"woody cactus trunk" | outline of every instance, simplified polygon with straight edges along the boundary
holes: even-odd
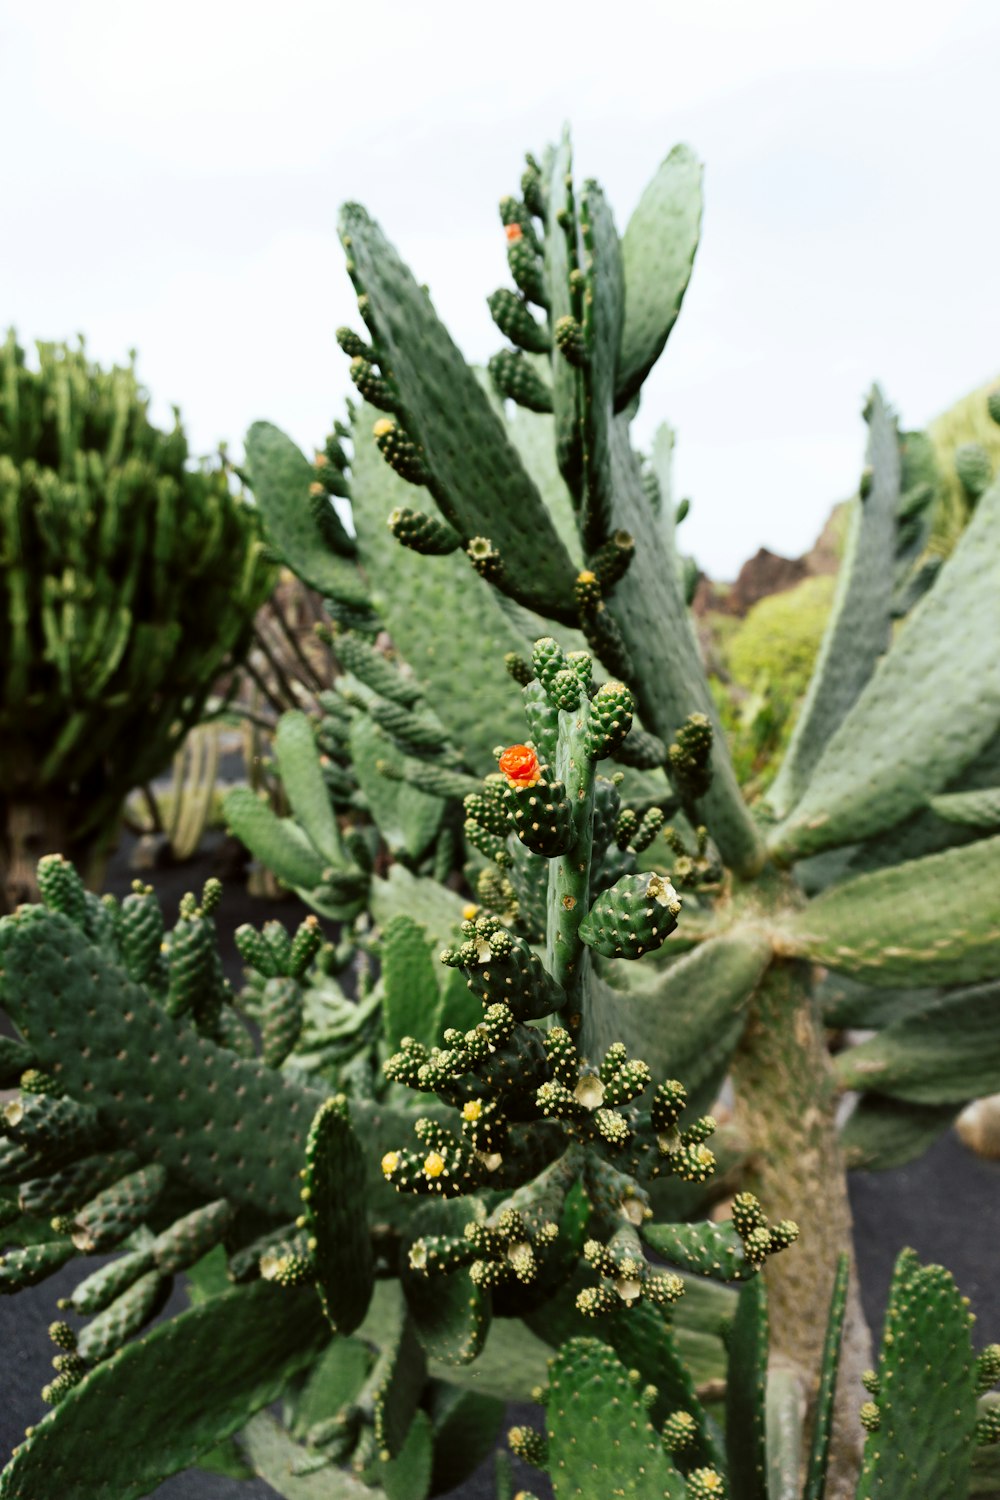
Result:
[[[273,574],[250,507],[233,496],[223,468],[189,467],[186,437],[178,419],[171,433],[158,430],[147,418],[148,401],[131,367],[102,371],[79,349],[40,343],[38,369],[31,369],[12,332],[0,350],[0,619],[5,646],[0,656],[0,911],[35,894],[34,868],[39,856],[55,848],[70,854],[97,877],[125,795],[163,770],[187,731],[199,718],[214,680],[248,643],[254,610],[268,594]]]
[[[496,662],[549,630],[568,651],[585,644],[609,674],[630,687],[639,717],[625,757],[644,779],[645,797],[674,811],[675,873],[692,871],[698,830],[725,871],[672,973],[690,995],[659,1021],[642,1018],[642,980],[580,1021],[586,1051],[611,1038],[640,1042],[652,1026],[688,1025],[734,1080],[746,1178],[775,1214],[804,1217],[801,1244],[767,1268],[775,1351],[809,1387],[824,1336],[812,1308],[832,1291],[838,1253],[851,1245],[845,1165],[892,1165],[923,1149],[972,1094],[995,1088],[996,1065],[982,1060],[983,1000],[994,997],[1000,964],[994,896],[1000,863],[1000,751],[1000,672],[993,647],[1000,628],[1000,484],[979,484],[969,525],[949,559],[927,555],[928,522],[943,483],[923,434],[903,433],[877,387],[867,400],[868,450],[831,620],[792,743],[767,802],[750,809],[740,792],[721,732],[714,732],[704,784],[692,785],[677,730],[693,713],[717,723],[689,616],[670,475],[672,433],[662,428],[645,458],[629,437],[645,377],[663,349],[684,297],[701,227],[701,166],[684,146],[667,156],[620,237],[598,184],[574,185],[568,136],[539,163],[529,156],[520,191],[499,206],[513,283],[488,299],[507,346],[490,361],[489,380],[466,364],[419,284],[363,207],[345,207],[340,231],[365,330],[338,333],[363,404],[354,409],[351,492],[360,558],[371,590],[362,598],[327,581],[334,615],[364,632],[356,611],[373,604],[467,764],[481,770],[505,720]],[[247,442],[256,491],[277,535],[295,513],[303,524],[286,556],[322,553],[317,526],[309,533],[307,490],[321,491],[326,458],[313,473],[276,430],[259,423]],[[848,1394],[870,1355],[852,1279],[841,1381]],[[876,1040],[829,1058],[823,1023],[880,1029]],[[862,1090],[861,1102],[841,1135],[834,1116],[844,1088]],[[920,1037],[943,1047],[932,1062]],[[395,749],[414,751],[401,728]]]

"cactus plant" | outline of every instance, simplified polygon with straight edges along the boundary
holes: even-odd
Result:
[[[676,733],[692,713],[716,721],[685,606],[682,562],[675,549],[667,434],[645,460],[630,447],[629,426],[642,378],[667,337],[687,284],[700,218],[700,168],[684,147],[667,157],[620,241],[599,187],[574,187],[567,137],[527,174],[531,192],[500,207],[517,289],[491,299],[499,327],[535,370],[529,387],[507,362],[492,367],[496,391],[465,364],[420,287],[374,221],[356,204],[344,209],[341,232],[365,330],[366,402],[354,408],[350,493],[370,599],[468,771],[485,768],[488,738],[514,740],[516,731],[496,708],[495,653],[503,650],[516,674],[548,684],[530,643],[548,629],[570,653],[586,641],[599,668],[631,689],[639,721],[630,758],[643,769],[645,795],[674,817],[675,865],[700,859],[725,870],[714,900],[702,898],[692,952],[672,966],[680,991],[670,1027],[734,1078],[742,1142],[754,1166],[746,1179],[780,1215],[811,1204],[800,1250],[768,1267],[773,1339],[801,1369],[819,1359],[823,1334],[807,1314],[817,1290],[832,1288],[838,1250],[850,1241],[844,1162],[889,1166],[921,1149],[971,1095],[996,1087],[979,986],[994,986],[1000,963],[991,906],[1000,857],[990,806],[1000,775],[1000,692],[991,643],[997,633],[1000,485],[982,489],[966,529],[943,565],[915,570],[936,479],[921,435],[904,435],[877,387],[867,400],[868,460],[853,504],[837,595],[806,703],[768,799],[751,809],[740,794],[721,733],[712,736],[707,787],[691,783]],[[847,1050],[832,1071],[820,1024],[825,1018],[885,1031],[872,1055]],[[650,1026],[624,998],[604,1040],[633,1039],[642,1056]],[[864,1326],[852,1293],[844,1364],[857,1374],[867,1359]],[[265,515],[304,510],[304,472],[298,490],[257,490]],[[939,1005],[956,1019],[938,1065],[921,1046],[922,1017],[944,1038]],[[839,1084],[866,1090],[842,1137],[834,1126]],[[505,856],[501,828],[466,827],[476,850]],[[251,470],[256,450],[288,441],[262,424],[247,439]],[[716,975],[720,1007],[699,1005],[697,971]],[[490,878],[494,902],[516,885],[516,865]],[[544,821],[558,847],[560,810],[546,801]],[[962,1061],[974,1049],[982,1066],[962,1084]],[[470,694],[469,642],[482,662]],[[623,993],[651,994],[656,986],[640,978]],[[817,963],[833,973],[817,992]],[[726,996],[727,1040],[718,1034]],[[333,599],[335,614],[357,604]]]
[[[491,911],[443,899],[427,878],[371,877],[370,906],[381,915],[379,1000],[389,1040],[402,1035],[379,1080],[358,1077],[351,1048],[309,1056],[299,1047],[317,986],[324,1035],[318,923],[310,916],[293,935],[274,922],[236,935],[252,981],[238,998],[221,977],[213,932],[219,885],[185,898],[171,932],[141,885],[122,903],[89,895],[65,860],[44,860],[38,879],[47,903],[0,922],[1,1001],[19,1033],[4,1066],[22,1091],[4,1110],[3,1180],[18,1190],[8,1235],[37,1240],[0,1261],[4,1290],[31,1285],[97,1244],[126,1252],[78,1284],[68,1309],[91,1320],[80,1330],[54,1324],[55,1376],[42,1394],[52,1407],[0,1476],[0,1495],[138,1495],[238,1429],[254,1467],[295,1500],[295,1477],[313,1475],[333,1493],[426,1496],[465,1471],[452,1445],[467,1433],[468,1459],[492,1439],[502,1410],[493,1398],[462,1389],[462,1365],[497,1371],[502,1391],[523,1390],[508,1367],[533,1360],[531,1334],[489,1355],[494,1331],[516,1317],[561,1349],[551,1367],[548,1439],[512,1434],[514,1449],[586,1495],[602,1478],[608,1435],[589,1453],[588,1402],[618,1413],[609,1441],[638,1465],[636,1495],[760,1495],[765,1469],[795,1483],[804,1442],[799,1385],[786,1368],[767,1380],[768,1334],[762,1266],[795,1251],[796,1224],[769,1221],[756,1196],[738,1193],[728,1224],[656,1222],[651,1199],[661,1179],[697,1187],[712,1176],[714,1120],[698,1115],[696,1098],[714,1098],[719,1072],[692,1073],[696,1097],[662,1071],[688,1058],[684,1029],[646,1032],[648,1066],[620,1040],[604,1046],[606,1027],[636,1028],[609,981],[669,941],[681,904],[664,877],[621,873],[619,787],[599,770],[627,741],[629,695],[622,685],[587,698],[588,663],[540,640],[534,654],[550,676],[522,690],[540,746],[510,746],[469,804],[482,819],[506,818],[508,852],[523,847],[518,798],[534,793],[540,809],[566,805],[556,787],[572,787],[570,834],[553,842],[543,813],[526,840],[551,894],[543,956]],[[704,1002],[722,978],[760,973],[768,957],[759,939],[730,937],[664,969],[654,995],[659,1010],[692,983]],[[685,1335],[732,1319],[726,1375],[728,1447],[722,1448],[685,1363]],[[847,1294],[847,1256],[839,1257],[806,1496],[828,1494],[833,1397]],[[224,1246],[232,1288],[145,1333],[177,1272]],[[942,1296],[955,1327],[943,1336],[967,1383],[975,1380],[961,1306],[935,1271],[920,1307],[901,1310],[930,1341]],[[969,1423],[939,1449],[932,1433],[918,1468],[957,1485],[973,1456]],[[700,1276],[744,1285],[737,1307],[697,1304]],[[418,912],[456,933],[435,972]],[[88,1437],[112,1402],[129,1441],[95,1446]],[[690,786],[708,749],[703,723],[684,734]],[[261,1410],[282,1390],[295,1393],[287,1431]],[[373,1293],[374,1267],[399,1276],[400,1294]],[[259,1060],[239,1009],[262,1022]],[[927,1380],[924,1357],[898,1378]],[[212,1399],[183,1397],[209,1379]],[[349,1457],[362,1485],[334,1467]],[[587,1384],[562,1407],[557,1393]],[[980,1440],[994,1440],[987,1412]]]
[[[39,369],[31,369],[12,332],[0,351],[0,606],[5,645],[0,703],[0,903],[12,906],[30,894],[37,855],[57,847],[81,862],[100,858],[127,793],[162,770],[201,713],[214,681],[246,645],[254,611],[269,591],[273,576],[251,509],[232,495],[222,467],[189,467],[187,443],[178,418],[171,433],[153,427],[133,367],[102,371],[79,349],[39,344]]]
[[[427,1362],[446,1370],[482,1355],[494,1317],[540,1314],[555,1295],[571,1324],[671,1308],[685,1295],[686,1279],[649,1261],[643,1238],[688,1273],[745,1280],[797,1238],[794,1223],[769,1225],[756,1198],[743,1194],[730,1226],[679,1225],[672,1247],[652,1236],[649,1189],[659,1178],[700,1185],[713,1174],[712,1119],[695,1113],[662,1048],[651,1065],[599,1036],[613,1015],[590,953],[633,959],[659,946],[675,926],[681,903],[665,876],[633,874],[616,840],[618,787],[598,769],[628,739],[631,697],[620,683],[588,694],[590,659],[541,640],[534,655],[550,667],[550,693],[533,681],[522,691],[531,724],[545,731],[545,761],[528,745],[511,746],[469,803],[530,853],[552,891],[544,958],[492,912],[445,903],[454,944],[432,965],[419,895],[432,881],[370,878],[369,905],[381,914],[381,998],[389,1037],[406,1030],[378,1079],[359,1079],[349,1049],[308,1064],[301,1050],[321,933],[313,916],[292,935],[275,922],[236,934],[253,980],[238,998],[222,976],[214,935],[219,883],[185,899],[169,933],[150,891],[140,885],[122,903],[88,894],[68,861],[49,856],[38,871],[45,907],[24,906],[0,925],[3,1006],[21,1039],[8,1050],[6,1081],[19,1078],[22,1091],[5,1107],[3,1178],[18,1194],[10,1234],[40,1240],[0,1259],[5,1291],[33,1284],[76,1254],[117,1247],[126,1253],[79,1284],[69,1308],[90,1320],[79,1333],[60,1322],[51,1415],[30,1433],[0,1480],[0,1493],[135,1494],[242,1426],[333,1341],[334,1358],[376,1318],[378,1355],[345,1398],[307,1431],[306,1467],[345,1457],[390,1497],[410,1474],[456,1473],[434,1457],[439,1441]],[[145,1334],[176,1273],[224,1244],[234,1287]],[[278,745],[294,803],[326,844],[336,826],[313,806],[319,763],[300,717],[282,722]],[[127,1443],[73,1457],[108,1400],[122,1416],[131,1399],[139,1403]],[[173,1390],[203,1365],[214,1395],[197,1409]],[[379,1310],[375,1270],[398,1275],[403,1298]],[[703,724],[680,736],[695,772],[708,750]],[[260,1021],[260,1060],[239,1009]],[[497,1404],[475,1419],[495,1431]],[[61,1210],[40,1225],[30,1210]],[[525,804],[539,818],[521,826]]]
[[[469,1407],[462,1369],[506,1395],[543,1340],[566,1347],[553,1368],[591,1415],[598,1387],[626,1418],[612,1438],[635,1463],[634,1494],[793,1494],[803,1463],[809,1500],[855,1493],[867,1338],[842,1256],[850,1235],[836,1094],[819,1008],[880,1030],[879,1051],[837,1061],[843,1084],[873,1080],[847,1130],[849,1148],[877,1163],[917,1149],[963,1102],[962,1061],[974,1046],[988,1084],[992,1030],[975,993],[998,972],[989,893],[1000,855],[958,796],[995,786],[999,707],[990,652],[1000,487],[982,493],[963,539],[891,636],[903,465],[894,419],[877,391],[869,401],[870,463],[818,676],[767,809],[745,806],[718,730],[687,615],[664,439],[643,465],[628,441],[638,390],[677,316],[698,237],[701,169],[683,147],[669,156],[619,243],[605,198],[592,183],[576,195],[566,139],[500,209],[517,293],[492,299],[499,326],[525,357],[496,364],[502,400],[466,367],[417,284],[362,209],[345,209],[344,237],[367,334],[339,333],[358,391],[350,465],[336,431],[318,467],[266,423],[248,437],[249,475],[277,551],[325,592],[345,668],[316,725],[297,712],[282,721],[276,748],[292,814],[281,820],[246,790],[229,797],[230,823],[320,915],[355,921],[342,949],[311,954],[316,938],[275,928],[239,939],[253,976],[236,1008],[213,955],[214,888],[187,900],[162,952],[162,925],[141,889],[117,910],[86,895],[58,860],[41,872],[47,909],[29,908],[0,926],[3,1003],[20,1034],[4,1062],[26,1098],[0,1159],[8,1184],[59,1181],[61,1212],[1,1266],[8,1287],[34,1282],[73,1256],[72,1225],[122,1179],[156,1166],[166,1183],[93,1305],[115,1340],[147,1317],[186,1216],[222,1239],[234,1288],[99,1360],[58,1366],[53,1408],[4,1472],[0,1495],[44,1495],[53,1461],[126,1385],[137,1402],[184,1379],[222,1327],[212,1380],[248,1327],[260,1325],[259,1370],[220,1380],[197,1420],[182,1402],[157,1426],[136,1422],[144,1453],[105,1454],[99,1482],[125,1496],[243,1426],[254,1464],[298,1493],[358,1493],[338,1462],[387,1494],[420,1494],[454,1476],[447,1449],[461,1423],[488,1429],[499,1413]],[[966,1392],[977,1385],[951,1287],[906,1265],[896,1299],[901,1328],[956,1370],[965,1403],[954,1433],[935,1420],[917,1465],[933,1495],[961,1493],[971,1449]],[[868,1444],[859,1495],[900,1493],[917,1376],[892,1349],[882,1360],[907,1409],[864,1412],[893,1442]],[[514,1445],[555,1469],[557,1489],[596,1493],[571,1413]],[[700,1277],[742,1285],[727,1342],[701,1328]],[[699,1356],[726,1380],[727,1453],[690,1373]],[[738,1188],[728,1223],[704,1220],[714,1164],[711,1138]],[[723,1134],[708,1114],[728,1073],[737,1091],[735,1129]],[[350,489],[357,540],[330,524],[328,495]],[[291,1392],[286,1430],[261,1411],[283,1381]],[[60,1173],[96,1156],[82,1204]],[[795,1420],[818,1370],[821,1394],[810,1432]],[[937,1072],[918,1016],[953,1053]],[[260,1020],[268,1057],[259,1060],[238,1008]],[[338,984],[348,961],[363,975],[356,1008]],[[935,694],[916,705],[906,685],[917,672]],[[812,1315],[824,1295],[832,1307],[826,1331]],[[815,963],[835,972],[817,991]]]
[[[659,1178],[697,1185],[711,1177],[713,1120],[698,1116],[677,1079],[660,1079],[619,1040],[599,1055],[599,1032],[612,1018],[607,950],[618,922],[617,958],[636,964],[635,931],[649,932],[650,912],[634,901],[637,876],[619,873],[617,786],[598,773],[610,750],[626,744],[627,690],[587,697],[585,663],[575,657],[576,706],[550,640],[534,653],[550,667],[550,694],[534,681],[523,690],[531,721],[548,729],[547,761],[522,744],[500,754],[505,789],[489,778],[471,804],[504,809],[512,849],[522,833],[503,793],[535,790],[543,805],[561,805],[551,771],[564,765],[572,778],[572,836],[552,850],[545,825],[528,836],[553,896],[543,961],[517,933],[484,909],[467,910],[436,977],[420,924],[392,904],[419,909],[412,888],[373,894],[383,913],[381,998],[389,1036],[409,1028],[367,1099],[345,1054],[310,1067],[297,1048],[321,937],[314,917],[292,934],[274,922],[236,935],[253,981],[240,998],[221,980],[214,938],[217,883],[187,899],[167,936],[153,896],[141,885],[121,903],[88,895],[69,864],[54,857],[39,872],[47,907],[26,907],[0,924],[3,1006],[21,1036],[5,1065],[22,1090],[5,1109],[3,1177],[20,1197],[7,1235],[41,1237],[0,1261],[4,1290],[28,1286],[95,1246],[125,1251],[79,1283],[65,1309],[89,1322],[53,1324],[55,1376],[42,1394],[52,1408],[0,1475],[3,1496],[137,1495],[237,1430],[254,1467],[294,1499],[309,1474],[330,1494],[436,1494],[490,1443],[502,1411],[494,1397],[462,1388],[462,1364],[512,1390],[510,1363],[535,1367],[531,1334],[489,1356],[494,1331],[518,1316],[561,1349],[550,1364],[546,1438],[512,1432],[513,1450],[551,1470],[556,1487],[602,1494],[609,1440],[641,1496],[761,1495],[764,1469],[794,1485],[804,1436],[795,1382],[768,1370],[766,1295],[759,1268],[795,1244],[796,1225],[769,1222],[753,1194],[737,1194],[729,1223],[656,1223],[649,1197]],[[908,1273],[898,1315],[952,1358],[971,1395],[961,1428],[941,1420],[907,1473],[958,1486],[972,1461],[976,1397],[1000,1371],[968,1353],[967,1317],[942,1272]],[[825,1493],[848,1266],[839,1258],[808,1470],[810,1499]],[[685,1365],[685,1334],[730,1318],[725,1447]],[[177,1273],[225,1247],[230,1284],[160,1327],[148,1328]],[[917,1382],[898,1408],[903,1425],[927,1378],[923,1355],[913,1368],[886,1342],[897,1380]],[[300,991],[281,1049],[269,1053],[277,985]],[[743,1284],[737,1306],[698,1303],[698,1277]],[[92,1443],[94,1426],[112,1405],[123,1432],[115,1446]],[[236,1006],[262,1018],[263,1050],[258,1061]],[[658,1070],[673,1060],[680,1037],[649,1038]],[[286,1430],[262,1411],[282,1390],[292,1395]],[[667,942],[680,902],[646,894],[671,920],[647,940]],[[603,1409],[617,1413],[610,1434],[590,1426]],[[373,1295],[375,1266],[400,1278]],[[943,1296],[951,1324],[940,1337],[934,1325]],[[708,747],[700,725],[680,742]],[[363,1484],[335,1468],[348,1457]],[[994,1440],[987,1410],[979,1440]],[[533,1024],[554,1012],[566,1026]]]

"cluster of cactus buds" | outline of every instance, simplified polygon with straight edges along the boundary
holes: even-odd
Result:
[[[706,1143],[716,1125],[708,1115],[680,1125],[688,1097],[675,1079],[655,1083],[648,1065],[618,1041],[591,1060],[579,1046],[587,1031],[589,955],[635,959],[660,945],[676,925],[681,903],[668,879],[654,873],[625,872],[602,888],[600,857],[610,850],[613,864],[651,842],[663,818],[622,811],[614,784],[605,780],[599,800],[594,762],[622,746],[631,725],[631,696],[618,682],[594,686],[591,659],[545,638],[536,642],[524,697],[537,742],[510,745],[498,751],[498,772],[465,799],[468,840],[494,862],[495,872],[481,887],[520,914],[514,881],[517,866],[508,846],[514,838],[547,877],[546,960],[494,910],[472,910],[461,925],[461,941],[441,952],[442,963],[462,971],[484,1010],[479,1024],[465,1032],[449,1029],[436,1047],[407,1036],[383,1068],[389,1081],[443,1099],[458,1113],[454,1126],[426,1116],[415,1123],[416,1147],[396,1146],[382,1157],[383,1176],[399,1191],[440,1198],[470,1197],[487,1188],[509,1193],[486,1219],[469,1222],[461,1236],[420,1238],[411,1249],[410,1268],[431,1276],[469,1265],[477,1285],[494,1290],[514,1280],[530,1285],[558,1256],[558,1243],[565,1197],[575,1183],[585,1192],[593,1235],[582,1251],[599,1284],[580,1293],[579,1308],[594,1315],[643,1299],[665,1306],[683,1292],[683,1282],[648,1268],[639,1233],[650,1212],[645,1184],[664,1174],[703,1184],[716,1164]],[[754,1266],[792,1241],[794,1225],[768,1231],[758,1204],[747,1195],[734,1225]]]

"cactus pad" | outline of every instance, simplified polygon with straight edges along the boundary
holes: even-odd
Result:
[[[609,1473],[613,1474],[618,1494],[640,1500],[678,1500],[685,1492],[683,1480],[670,1463],[640,1399],[639,1390],[611,1349],[593,1339],[572,1339],[561,1348],[551,1367],[546,1413],[550,1473],[556,1500],[607,1500]]]
[[[318,1291],[325,1315],[334,1331],[345,1335],[354,1331],[364,1319],[374,1284],[374,1267],[366,1214],[366,1172],[364,1151],[353,1130],[345,1097],[339,1096],[323,1102],[312,1124],[307,1142],[302,1196]]]
[[[259,1282],[213,1299],[178,1316],[113,1356],[76,1386],[21,1446],[0,1478],[1,1500],[138,1500],[164,1478],[195,1461],[202,1452],[241,1427],[252,1413],[279,1397],[288,1377],[312,1359],[326,1335],[312,1292],[285,1292]],[[109,1409],[115,1412],[115,1442],[105,1442]]]

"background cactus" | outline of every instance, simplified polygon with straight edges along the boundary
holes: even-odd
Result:
[[[160,432],[147,418],[147,399],[131,367],[102,371],[79,349],[39,344],[39,369],[31,369],[12,332],[0,352],[0,609],[5,645],[0,701],[0,900],[13,905],[30,894],[38,855],[56,847],[80,861],[99,860],[127,793],[165,768],[186,732],[200,717],[213,683],[247,644],[254,610],[267,595],[274,578],[250,508],[233,495],[222,467],[189,467],[187,443],[178,419],[172,432]]]

